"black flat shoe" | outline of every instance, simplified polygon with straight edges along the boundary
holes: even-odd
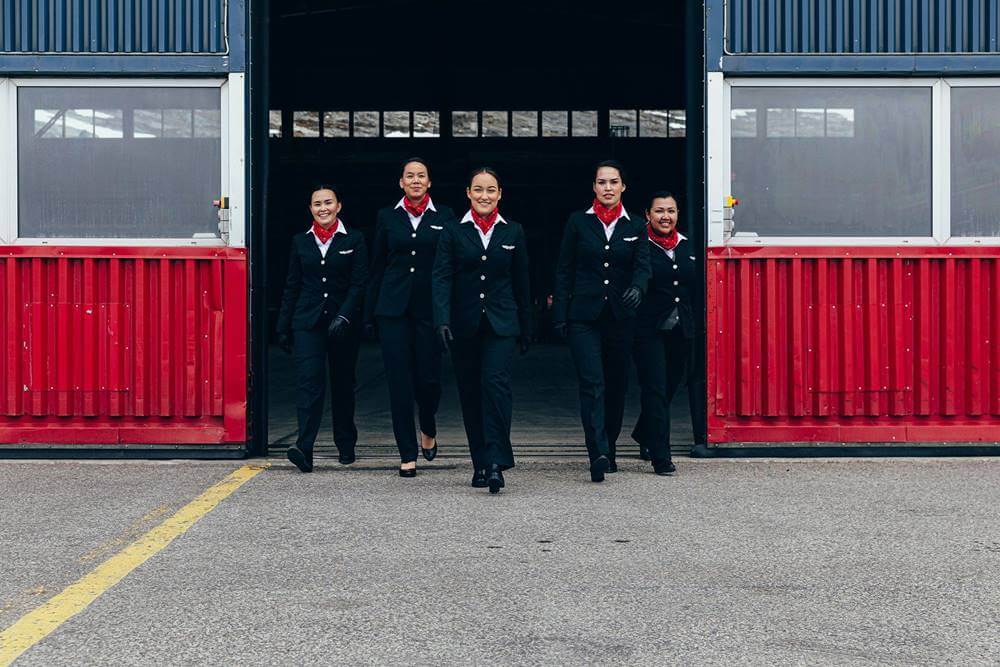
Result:
[[[608,471],[610,463],[609,459],[605,456],[601,455],[591,463],[590,470],[591,478],[592,482],[603,482],[605,478],[605,473]]]
[[[612,458],[609,462],[608,469],[607,473],[614,473],[618,472],[618,467],[616,461]]]
[[[312,472],[313,468],[311,451],[308,455],[296,446],[291,446],[287,452],[287,457],[301,472],[306,473]]]
[[[485,488],[488,486],[486,469],[475,469],[471,484],[472,488]]]
[[[499,466],[495,464],[491,466],[490,471],[487,477],[487,482],[490,494],[497,494],[505,485],[503,476]]]
[[[670,475],[676,471],[676,467],[671,460],[663,460],[659,461],[653,461],[654,474],[665,476]]]
[[[421,446],[421,452],[425,460],[432,461],[436,456],[438,449],[437,443],[435,438],[434,446],[428,449]]]
[[[339,463],[344,465],[348,465],[353,464],[356,460],[356,455],[353,451],[348,453],[339,453],[338,458]]]
[[[416,477],[416,467],[408,469],[399,468],[399,476],[405,478],[412,478]]]

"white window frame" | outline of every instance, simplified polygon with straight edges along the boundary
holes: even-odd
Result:
[[[709,205],[708,210],[709,246],[949,246],[1000,245],[1000,237],[951,237],[951,148],[950,143],[951,121],[950,91],[952,87],[1000,87],[1000,78],[957,79],[935,78],[725,78],[722,73],[709,72],[707,83],[707,168]],[[779,236],[736,236],[726,239],[724,232],[724,202],[727,195],[750,197],[753,193],[735,193],[731,191],[731,158],[732,144],[731,129],[732,89],[737,87],[834,88],[922,88],[930,90],[932,103],[931,114],[931,236],[875,236],[853,237]],[[738,205],[735,210],[735,232],[739,232],[740,211]]]
[[[0,78],[0,196],[5,205],[0,208],[0,244],[32,246],[76,246],[181,247],[185,246],[244,247],[246,235],[245,194],[245,107],[244,74],[239,73],[223,78],[162,79],[146,78]],[[17,90],[30,87],[86,87],[129,88],[140,87],[163,88],[179,87],[217,88],[220,94],[221,140],[221,195],[229,196],[229,244],[220,239],[164,238],[101,238],[67,237],[39,238],[18,236],[17,141]]]

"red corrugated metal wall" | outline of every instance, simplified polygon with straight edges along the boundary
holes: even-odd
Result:
[[[708,260],[708,355],[709,433],[711,442],[1000,442],[1000,248],[710,248]]]
[[[0,378],[0,443],[75,443],[98,444],[143,443],[208,444],[243,443],[246,439],[247,333],[247,266],[245,250],[216,248],[88,248],[10,247],[0,250]]]

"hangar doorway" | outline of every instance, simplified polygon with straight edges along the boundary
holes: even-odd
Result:
[[[610,10],[606,3],[562,0],[548,3],[465,3],[452,0],[419,5],[391,0],[273,0],[269,5],[266,79],[270,132],[265,154],[264,226],[266,307],[271,338],[284,282],[290,238],[308,225],[306,202],[310,182],[333,181],[342,189],[344,223],[362,230],[371,241],[377,209],[399,201],[399,168],[405,157],[422,156],[432,165],[432,197],[460,214],[466,210],[465,177],[474,166],[489,165],[498,170],[504,183],[503,215],[523,223],[527,234],[538,341],[529,354],[515,361],[513,442],[520,452],[584,454],[575,375],[567,346],[552,336],[548,308],[562,228],[570,212],[589,205],[593,163],[608,157],[620,160],[629,172],[625,204],[631,215],[641,215],[648,193],[666,187],[681,196],[682,231],[702,247],[701,16],[685,16],[686,3],[652,3],[624,0]],[[360,453],[395,455],[382,361],[377,343],[365,342],[359,360],[357,416]],[[257,367],[266,369],[267,444],[276,454],[295,440],[294,374],[291,361],[272,345]],[[467,455],[453,373],[446,359],[438,438],[444,454]],[[686,396],[679,396],[674,403],[674,445],[681,452],[692,442]],[[638,454],[629,433],[638,413],[638,385],[632,378],[620,450],[622,458]],[[333,450],[328,414],[317,442],[317,454]]]

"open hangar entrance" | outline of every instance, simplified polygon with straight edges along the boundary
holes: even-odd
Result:
[[[528,237],[537,344],[514,364],[514,445],[577,454],[583,453],[575,374],[566,344],[552,338],[548,308],[563,225],[571,212],[590,204],[593,164],[610,156],[624,163],[629,177],[624,203],[632,216],[641,215],[649,192],[666,187],[679,195],[682,208],[681,230],[703,248],[702,16],[682,3],[647,3],[625,0],[610,10],[605,3],[577,2],[475,4],[452,1],[416,5],[390,0],[274,0],[268,6],[265,85],[270,125],[259,181],[267,186],[255,225],[263,225],[256,269],[264,278],[267,325],[272,336],[284,282],[290,238],[308,225],[307,200],[310,183],[332,181],[342,189],[344,223],[361,229],[371,241],[377,209],[399,200],[398,178],[403,159],[421,155],[431,164],[432,198],[462,214],[468,207],[463,192],[470,169],[488,164],[500,173],[504,190],[501,212],[524,225]],[[358,367],[358,425],[360,451],[395,453],[381,355],[377,344],[365,342]],[[295,438],[294,371],[291,360],[273,346],[255,364],[266,385],[266,416],[254,419],[258,428],[266,428],[268,446],[280,451]],[[450,365],[446,360],[438,431],[444,453],[464,452],[465,437]],[[692,441],[686,398],[680,395],[674,402],[674,444],[683,450]],[[629,433],[638,411],[638,386],[632,378],[620,452],[635,452]],[[317,453],[333,445],[327,415],[317,443]]]

